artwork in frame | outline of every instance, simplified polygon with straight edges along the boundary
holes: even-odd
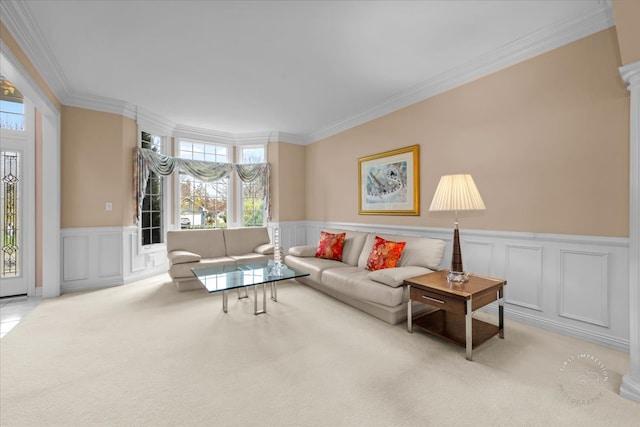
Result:
[[[420,177],[419,172],[419,144],[408,147],[360,158],[358,159],[359,167],[359,214],[384,215],[420,215],[419,190]]]

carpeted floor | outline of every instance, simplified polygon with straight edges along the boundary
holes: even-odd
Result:
[[[266,315],[254,316],[252,299],[239,300],[230,292],[228,314],[221,311],[221,295],[209,295],[203,291],[177,293],[166,275],[119,287],[67,295],[43,301],[32,313],[0,341],[0,424],[8,426],[468,426],[637,426],[640,419],[640,405],[617,395],[621,378],[628,370],[628,354],[507,320],[505,341],[493,338],[474,351],[474,362],[465,361],[464,349],[421,333],[407,334],[405,324],[392,326],[293,281],[279,286],[279,303],[268,302]]]

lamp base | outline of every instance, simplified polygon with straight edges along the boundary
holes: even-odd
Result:
[[[468,281],[469,279],[467,274],[463,272],[458,272],[450,271],[446,277],[448,282],[463,283]]]

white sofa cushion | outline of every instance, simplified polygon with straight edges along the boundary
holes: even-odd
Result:
[[[310,274],[309,279],[322,284],[322,272],[325,270],[344,266],[343,262],[319,258],[314,257],[316,256],[306,257],[300,257],[289,255],[285,256],[285,264],[293,268],[297,268]]]
[[[267,229],[264,227],[251,227],[247,228],[224,229],[224,243],[226,246],[226,256],[234,256],[248,254],[254,251],[254,249],[262,245],[270,243],[270,238]]]
[[[262,244],[254,248],[253,252],[257,253],[258,254],[265,255],[274,254],[275,248],[273,244],[268,243],[266,244]]]
[[[201,255],[189,251],[183,250],[175,250],[167,254],[167,256],[171,264],[172,265],[184,263],[197,262],[202,258]]]
[[[222,229],[201,229],[197,230],[173,230],[167,231],[167,253],[176,250],[184,250],[199,254],[204,258],[209,258],[222,257],[226,256],[226,252],[224,235]]]
[[[395,288],[402,285],[405,279],[422,275],[432,272],[433,271],[425,267],[413,266],[402,267],[390,268],[373,271],[368,273],[367,277],[372,280]]]
[[[368,258],[374,244],[375,237],[378,236],[386,240],[397,242],[406,242],[398,267],[411,266],[419,266],[428,268],[432,270],[438,270],[443,259],[446,243],[441,240],[422,237],[369,233],[362,249],[357,265],[361,268],[366,268]]]
[[[433,270],[439,270],[443,259],[446,244],[443,240],[427,238],[418,238],[408,237],[406,245],[399,263],[399,267],[412,266],[421,266]]]
[[[202,258],[199,262],[177,264],[173,266],[169,269],[169,273],[172,278],[177,278],[193,277],[195,280],[195,276],[191,270],[191,268],[196,268],[223,265],[235,264],[235,260],[231,258],[225,257],[218,258],[214,258],[208,259]]]
[[[349,266],[329,269],[322,272],[322,284],[328,288],[354,298],[377,303],[389,307],[394,307],[401,304],[408,299],[404,287],[396,287],[386,286],[371,280],[366,276],[371,272],[355,267]]]
[[[289,248],[288,253],[288,254],[299,257],[314,257],[317,249],[317,247],[312,245],[307,245],[303,246],[297,246]]]

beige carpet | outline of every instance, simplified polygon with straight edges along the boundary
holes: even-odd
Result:
[[[71,294],[45,301],[1,340],[0,422],[7,426],[380,426],[607,426],[638,426],[640,405],[618,396],[617,391],[628,366],[628,354],[506,320],[506,340],[494,338],[475,351],[474,362],[465,361],[464,349],[420,333],[408,334],[404,324],[391,326],[293,281],[279,287],[279,303],[269,301],[267,315],[253,316],[253,301],[230,296],[228,315],[221,311],[221,296],[198,291],[177,293],[165,276],[114,288]],[[597,356],[599,365],[583,368],[585,355]],[[586,398],[594,400],[586,403],[574,402]]]

